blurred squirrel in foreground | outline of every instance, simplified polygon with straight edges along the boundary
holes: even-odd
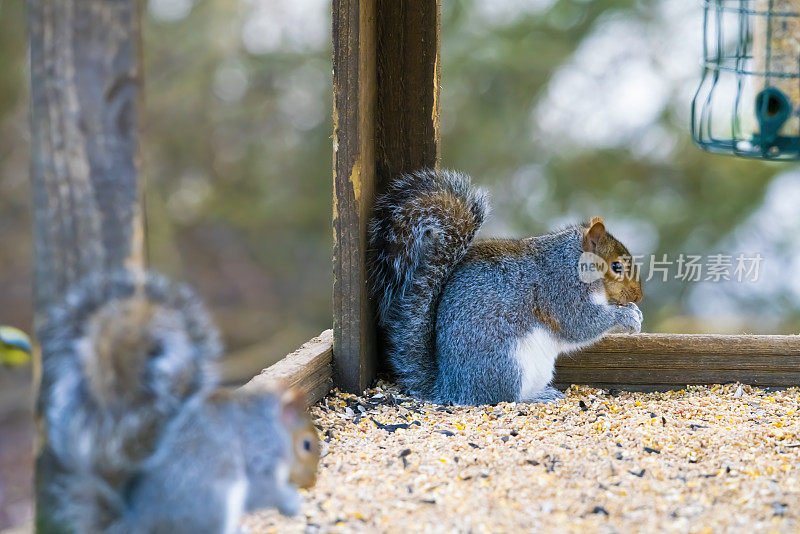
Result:
[[[557,356],[592,344],[611,332],[638,333],[643,316],[635,303],[642,299],[641,284],[627,249],[607,231],[600,218],[542,236],[519,239],[473,240],[489,212],[487,193],[472,187],[468,177],[452,171],[425,170],[393,180],[377,202],[369,228],[371,291],[377,305],[379,324],[385,334],[389,362],[401,385],[414,395],[439,403],[478,404],[508,401],[531,402],[556,400],[564,395],[550,386]],[[579,267],[588,261],[598,273],[594,280],[582,280]]]
[[[53,307],[39,333],[45,365],[39,401],[48,441],[38,461],[48,467],[36,528],[46,532],[179,533],[235,533],[242,512],[275,506],[284,514],[297,514],[301,500],[293,485],[308,487],[314,483],[320,447],[302,398],[295,394],[217,390],[209,367],[221,352],[218,335],[201,304],[187,287],[170,285],[163,277],[126,272],[89,280],[68,294],[63,306]]]

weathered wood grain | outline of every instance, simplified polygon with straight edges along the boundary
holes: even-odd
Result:
[[[366,229],[373,202],[375,162],[374,158],[375,54],[375,0],[334,0],[332,10],[334,119],[333,151],[334,183],[333,216],[334,241],[333,260],[334,275],[333,290],[333,329],[336,383],[345,391],[361,392],[373,378],[375,371],[375,326],[367,289],[367,244]]]
[[[800,384],[800,336],[743,335],[739,336],[716,335],[641,334],[636,336],[614,335],[576,354],[564,356],[557,361],[555,383],[562,385],[573,383],[599,386],[612,385],[621,389],[628,385],[658,387],[721,383],[737,381],[753,385],[783,387]]]
[[[635,335],[615,334],[609,336],[577,354],[623,353],[681,354],[686,353],[709,354],[788,354],[797,354],[800,336],[792,335],[728,335],[706,334],[659,334],[639,334]]]
[[[432,168],[438,165],[440,156],[439,135],[439,94],[440,72],[439,60],[440,36],[440,0],[377,0],[377,53],[376,154],[377,190],[381,191],[381,184],[387,179],[422,168]]]
[[[305,395],[309,403],[317,402],[327,394],[333,386],[332,356],[333,346],[333,330],[326,330],[319,336],[307,342],[297,350],[264,370],[241,388],[245,390],[299,388]]]
[[[334,351],[336,384],[345,391],[361,392],[374,377],[377,366],[375,325],[367,288],[367,248],[366,227],[380,183],[392,176],[426,167],[436,167],[439,156],[438,130],[439,118],[439,2],[431,0],[333,0],[334,170],[334,203],[333,216],[334,238]]]
[[[666,385],[678,386],[727,383],[737,381],[756,386],[785,386],[800,385],[800,369],[793,372],[782,371],[776,372],[768,370],[712,369],[672,369],[664,368],[656,369],[634,368],[588,368],[558,369],[555,383],[594,385],[599,383],[610,384]]]

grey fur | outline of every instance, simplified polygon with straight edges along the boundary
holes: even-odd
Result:
[[[624,307],[595,303],[591,294],[602,287],[601,279],[587,285],[579,280],[577,268],[582,251],[583,226],[573,226],[550,234],[518,240],[494,240],[472,241],[488,210],[485,192],[471,187],[467,176],[449,171],[426,170],[394,180],[378,200],[370,227],[372,294],[377,303],[379,324],[386,336],[389,362],[401,385],[414,395],[439,403],[476,404],[530,400],[552,401],[556,395],[545,390],[534,399],[521,399],[521,370],[513,355],[517,340],[537,327],[552,329],[537,318],[537,314],[551,318],[559,326],[558,339],[582,347],[598,340],[610,331],[639,332],[642,315],[634,303]],[[467,206],[471,209],[451,210],[452,206]]]
[[[551,386],[547,386],[535,397],[531,399],[526,399],[527,402],[535,402],[540,403],[549,404],[557,402],[565,397],[564,393],[555,388]]]
[[[377,302],[379,324],[384,328],[390,348],[390,362],[403,385],[412,393],[427,398],[433,397],[436,386],[436,361],[433,357],[434,349],[437,302],[449,274],[465,253],[488,213],[488,196],[483,190],[470,188],[469,177],[453,172],[438,173],[425,170],[397,178],[375,204],[375,214],[369,226],[371,291]],[[452,200],[452,205],[442,204],[442,198]]]
[[[172,286],[164,277],[150,272],[143,280],[132,272],[121,271],[105,276],[92,276],[68,293],[63,304],[50,309],[38,333],[42,348],[44,368],[38,403],[45,420],[48,441],[42,453],[52,467],[44,490],[49,509],[44,511],[53,522],[72,532],[103,532],[123,510],[125,505],[118,489],[152,451],[163,428],[191,398],[211,388],[215,383],[209,364],[221,354],[219,337],[201,303],[187,286]],[[189,353],[155,353],[142,372],[142,380],[121,390],[108,402],[95,396],[89,384],[86,367],[94,352],[87,329],[91,319],[114,303],[133,296],[141,287],[150,301],[160,306],[169,320],[161,331],[152,332],[154,344],[185,336]],[[174,387],[179,381],[189,386],[178,389]]]
[[[275,470],[290,461],[289,431],[282,426],[279,416],[280,401],[273,393],[240,394],[215,406],[209,403],[217,384],[210,366],[222,353],[218,333],[198,298],[187,286],[175,285],[156,273],[143,275],[126,271],[91,277],[68,294],[63,305],[52,308],[38,332],[45,364],[38,408],[44,414],[47,442],[39,461],[48,467],[49,478],[43,481],[44,524],[60,532],[221,532],[215,525],[228,525],[227,508],[211,505],[226,498],[243,476],[254,493],[247,498],[247,509],[262,506],[279,506],[284,513],[296,512],[299,496]],[[137,315],[121,313],[122,304],[138,294],[155,310],[145,321],[136,322]],[[92,381],[99,362],[106,358],[116,363],[105,368],[108,380]],[[206,526],[196,529],[197,523],[176,520],[189,514]],[[98,317],[108,317],[107,330],[97,326]],[[119,337],[130,343],[120,346],[114,343]],[[103,337],[108,331],[121,336]],[[135,354],[125,352],[134,346]]]
[[[241,512],[276,507],[284,514],[293,515],[299,511],[300,497],[287,480],[291,451],[291,438],[280,422],[280,398],[271,394],[250,394],[235,392],[230,398],[219,401],[198,400],[190,403],[170,426],[157,452],[142,467],[138,475],[131,480],[127,489],[125,516],[109,530],[113,533],[158,534],[209,532],[219,533],[236,531]]]

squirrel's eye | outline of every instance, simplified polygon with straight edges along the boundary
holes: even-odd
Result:
[[[305,458],[312,454],[314,450],[314,442],[312,438],[310,433],[305,432],[295,440],[295,454],[300,458]]]
[[[624,270],[622,263],[617,261],[615,261],[611,263],[611,269],[614,273],[618,274],[622,274]]]
[[[148,352],[147,356],[152,359],[160,357],[164,353],[164,349],[162,341],[158,340],[154,340],[150,346]]]

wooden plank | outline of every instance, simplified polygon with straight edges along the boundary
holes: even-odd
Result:
[[[555,383],[578,384],[592,385],[597,383],[618,384],[634,384],[645,385],[668,384],[676,386],[684,386],[692,384],[719,384],[739,381],[750,385],[765,386],[779,386],[783,387],[800,384],[800,369],[790,372],[783,371],[775,372],[768,370],[757,371],[733,369],[694,369],[690,371],[683,369],[651,369],[638,368],[634,369],[587,368],[583,369],[559,369],[555,379]]]
[[[309,341],[295,351],[266,369],[243,386],[242,390],[276,389],[299,388],[304,394],[309,404],[317,402],[327,394],[333,386],[332,356],[333,350],[333,330],[326,330],[317,337]]]
[[[800,368],[800,355],[768,355],[758,354],[733,356],[723,353],[711,355],[694,353],[658,355],[637,353],[619,354],[604,353],[606,354],[566,355],[560,358],[556,365],[557,369],[566,371],[572,369],[620,369],[683,370],[689,377],[694,370],[725,370],[752,371],[767,369],[774,372],[792,372]]]
[[[332,23],[333,51],[333,119],[334,123],[333,152],[334,181],[333,224],[334,233],[333,330],[337,385],[345,391],[361,392],[375,376],[375,326],[368,296],[366,267],[367,255],[366,227],[372,207],[374,194],[374,135],[375,69],[375,0],[333,0]]]
[[[797,354],[800,338],[796,335],[725,335],[703,334],[639,334],[635,335],[613,334],[577,354],[608,353],[679,354],[683,353],[696,354],[715,354],[719,353],[736,354]]]
[[[780,335],[752,336],[657,334],[641,334],[636,336],[618,335],[610,336],[597,344],[580,352],[560,358],[557,363],[558,369],[581,368],[628,368],[706,370],[711,369],[757,370],[766,369],[791,372],[800,368],[800,336]]]
[[[609,390],[614,394],[616,392],[644,392],[648,393],[653,392],[679,391],[686,388],[688,384],[677,385],[671,384],[650,384],[644,385],[640,384],[614,383],[598,383],[584,384],[591,387]],[[554,383],[553,386],[557,389],[564,391],[570,387],[571,383]],[[779,389],[785,389],[785,386],[763,386],[763,389],[769,391]]]
[[[562,357],[557,361],[555,383],[565,385],[570,383],[591,385],[610,384],[621,389],[627,385],[654,386],[684,386],[688,384],[708,384],[738,381],[752,385],[782,387],[800,384],[800,336],[753,336],[654,334],[640,334],[635,336],[613,335],[579,353]]]
[[[367,291],[366,260],[366,227],[371,211],[375,193],[381,182],[393,176],[425,167],[436,167],[439,159],[439,0],[333,0],[334,168],[334,205],[333,216],[334,238],[334,349],[336,384],[345,391],[361,392],[374,377],[377,364],[374,318]]]

